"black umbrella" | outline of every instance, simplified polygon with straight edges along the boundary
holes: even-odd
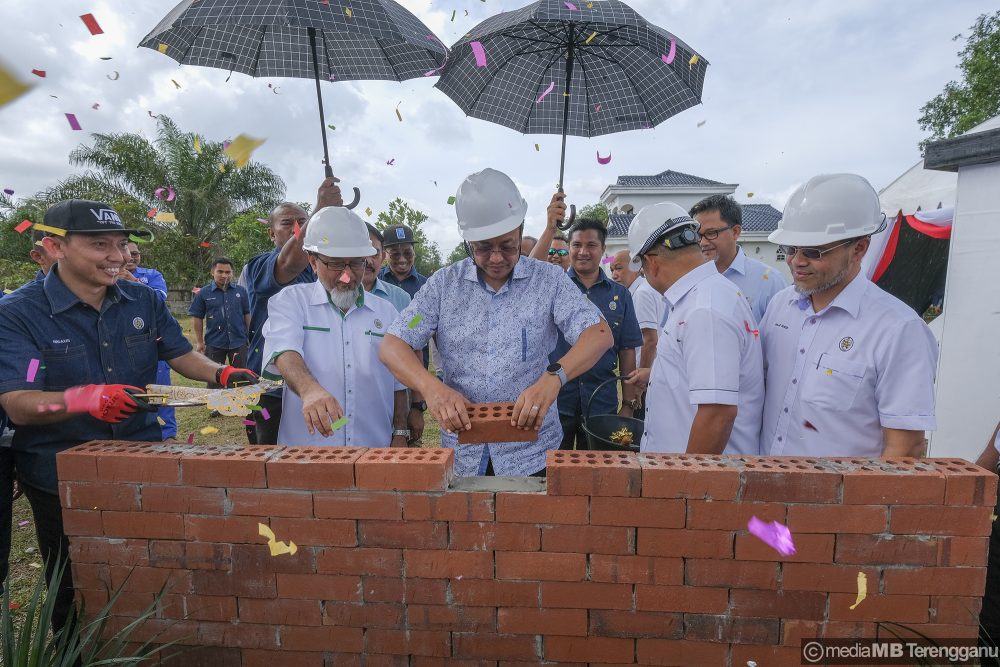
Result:
[[[466,114],[526,133],[562,134],[559,191],[563,185],[567,135],[591,137],[633,129],[651,128],[668,118],[699,103],[708,63],[672,34],[650,23],[620,0],[540,0],[522,8],[487,18],[452,46],[450,59],[436,86],[455,101]],[[486,66],[477,64],[477,50],[480,60],[485,54]]]
[[[435,72],[446,60],[447,50],[437,37],[415,16],[393,0],[183,0],[138,45],[157,50],[182,63],[235,71],[258,77],[295,77],[315,79],[320,116],[326,174],[332,176],[320,84],[320,80],[406,80]],[[355,207],[360,197],[359,188],[354,188],[354,200],[347,208]]]

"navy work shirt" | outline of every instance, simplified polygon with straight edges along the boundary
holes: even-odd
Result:
[[[155,381],[158,360],[174,359],[191,351],[192,347],[157,293],[140,284],[120,281],[109,287],[100,312],[84,303],[67,288],[59,276],[57,267],[52,267],[44,282],[31,283],[0,302],[0,394],[21,390],[62,391],[72,386],[90,384],[125,384],[142,387]],[[57,494],[56,453],[87,441],[101,439],[160,441],[161,431],[154,412],[138,412],[119,424],[104,423],[86,414],[48,425],[17,425],[12,445],[19,475],[28,485]],[[28,371],[32,360],[40,361],[32,382],[28,380]]]
[[[204,320],[204,338],[206,345],[217,348],[230,350],[240,348],[247,344],[247,333],[244,316],[250,312],[249,298],[246,290],[238,285],[231,284],[221,289],[214,280],[203,287],[195,294],[187,314]]]
[[[631,296],[627,288],[609,279],[601,269],[598,281],[588,289],[580,282],[574,269],[570,268],[567,274],[592,303],[598,307],[610,326],[614,337],[614,346],[608,349],[591,369],[566,384],[559,392],[558,407],[560,415],[582,415],[586,402],[600,383],[612,377],[615,373],[619,351],[626,349],[632,349],[642,346],[642,337]],[[617,384],[608,382],[594,398],[589,415],[617,414],[618,402]],[[555,349],[549,356],[550,362],[555,363],[569,351],[571,345],[560,335]]]
[[[388,266],[384,266],[378,275],[378,279],[401,288],[409,294],[412,299],[418,290],[427,282],[427,278],[416,271],[415,266],[411,268],[409,275],[402,280],[397,279]]]
[[[275,249],[252,258],[245,267],[247,277],[251,316],[250,329],[250,341],[247,357],[247,368],[259,374],[262,366],[264,345],[263,326],[268,317],[268,300],[288,285],[311,282],[317,280],[314,272],[309,265],[289,283],[281,284],[277,281],[274,270],[281,249]]]

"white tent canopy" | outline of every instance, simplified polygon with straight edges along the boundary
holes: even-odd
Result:
[[[901,210],[905,215],[911,215],[919,209],[925,211],[941,208],[954,208],[958,173],[929,170],[923,169],[923,159],[914,165],[882,190],[879,194],[882,212],[891,218]]]

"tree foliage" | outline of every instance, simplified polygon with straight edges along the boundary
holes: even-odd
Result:
[[[607,227],[609,220],[609,211],[607,205],[602,202],[598,202],[598,203],[585,206],[579,210],[577,217],[593,217],[599,219]]]
[[[919,145],[922,151],[929,141],[957,136],[1000,113],[1000,10],[993,14],[984,14],[978,17],[962,50],[958,52],[963,80],[948,82],[943,91],[924,105],[918,122],[922,129],[932,134]],[[955,41],[962,39],[963,35],[954,36]]]
[[[445,265],[449,265],[460,261],[468,257],[464,243],[465,242],[460,242],[451,252],[445,261]]]
[[[399,197],[390,202],[387,211],[379,213],[374,226],[382,232],[391,225],[404,224],[412,229],[415,242],[415,269],[424,276],[429,276],[444,265],[438,244],[427,237],[422,227],[423,223],[428,219],[427,214],[413,208]]]

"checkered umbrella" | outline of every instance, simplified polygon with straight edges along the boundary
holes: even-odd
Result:
[[[562,134],[562,148],[559,187],[562,191],[567,135],[591,137],[628,130],[650,128],[700,102],[708,63],[672,34],[650,23],[620,0],[539,0],[519,9],[487,18],[452,46],[448,62],[436,86],[455,101],[466,114],[526,133]]]
[[[183,0],[138,45],[157,50],[184,64],[219,68],[260,77],[295,77],[315,79],[327,176],[332,175],[327,144],[320,80],[406,80],[434,72],[445,62],[447,50],[437,37],[410,12],[392,0]],[[355,190],[355,205],[360,194]]]

